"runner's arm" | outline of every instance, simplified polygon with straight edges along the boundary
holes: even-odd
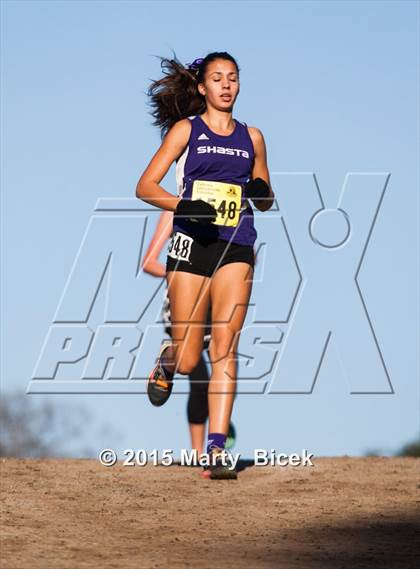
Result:
[[[157,277],[165,277],[166,273],[166,268],[158,259],[160,253],[165,243],[171,234],[173,225],[173,213],[170,211],[163,211],[160,215],[153,235],[149,244],[149,246],[142,260],[141,264],[143,271]]]
[[[253,142],[255,158],[254,159],[254,164],[252,172],[252,179],[260,178],[266,182],[270,189],[270,196],[266,199],[260,199],[253,202],[257,209],[263,212],[271,208],[274,200],[274,193],[271,186],[267,162],[267,153],[264,138],[262,133],[257,127],[249,127],[249,133]]]
[[[160,147],[152,158],[149,164],[141,176],[136,187],[136,197],[152,205],[165,210],[175,211],[180,198],[168,192],[159,184],[168,171],[171,165],[181,154],[187,145],[192,127],[189,119],[183,119],[174,124],[164,138]]]

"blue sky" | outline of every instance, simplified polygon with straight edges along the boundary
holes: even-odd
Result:
[[[343,364],[343,344],[332,341],[326,352],[312,393],[304,395],[281,394],[237,395],[233,417],[238,429],[238,451],[248,456],[254,448],[275,448],[289,453],[306,448],[319,455],[360,454],[373,448],[389,454],[419,432],[418,236],[419,146],[419,8],[418,2],[63,2],[2,2],[2,273],[2,391],[26,390],[98,198],[133,199],[137,180],[159,145],[159,131],[152,126],[145,92],[151,80],[161,76],[158,55],[171,57],[171,48],[184,64],[211,51],[228,51],[239,61],[241,90],[233,116],[261,129],[267,144],[269,168],[280,211],[256,218],[259,242],[268,244],[263,283],[255,283],[252,301],[266,318],[272,308],[284,315],[296,283],[296,268],[291,261],[285,232],[290,236],[307,291],[306,330],[288,353],[303,362],[322,345],[317,331],[324,332],[332,321],[341,331],[341,339],[353,353],[354,368]],[[84,405],[97,425],[109,425],[107,432],[93,428],[86,431],[86,445],[96,451],[105,446],[117,448],[181,448],[189,445],[185,409],[186,395],[175,394],[165,408],[153,409],[143,395],[30,395],[60,405]],[[326,208],[336,209],[347,173],[358,173],[354,192],[345,194],[346,206],[368,226],[376,209],[375,197],[382,198],[357,279],[394,394],[351,394],[353,384],[383,386],[383,369],[367,347],[372,339],[354,315],[360,307],[348,280],[336,277],[359,264],[361,249],[352,261],[344,254],[323,265],[299,232],[299,216],[318,205],[314,174]],[[332,214],[324,229],[337,235],[343,231],[342,220]],[[161,184],[172,193],[176,190],[173,167]],[[144,276],[145,297],[158,285],[152,277]],[[309,273],[325,278],[320,287],[310,288]],[[144,360],[145,369],[151,366],[157,350],[152,345]],[[157,215],[149,212],[148,238]],[[295,317],[279,329],[287,336]],[[158,294],[151,311],[157,314],[161,299]],[[297,371],[288,381],[302,381]]]

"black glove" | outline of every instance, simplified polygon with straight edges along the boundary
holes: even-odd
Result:
[[[253,199],[264,199],[270,197],[270,189],[268,184],[261,178],[257,177],[246,184],[244,190],[246,198]]]
[[[181,199],[178,204],[174,213],[174,217],[185,218],[197,222],[201,225],[207,225],[215,221],[217,216],[216,209],[210,204],[201,199],[195,200],[185,199]]]

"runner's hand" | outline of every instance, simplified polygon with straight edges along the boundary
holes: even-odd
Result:
[[[214,222],[216,220],[217,214],[216,209],[210,204],[200,199],[196,200],[182,199],[178,203],[174,215],[175,218],[188,218],[189,220],[197,222],[201,225],[207,225]]]
[[[268,184],[261,178],[257,177],[246,184],[244,189],[245,193],[245,197],[249,199],[267,199],[270,195],[270,189]]]

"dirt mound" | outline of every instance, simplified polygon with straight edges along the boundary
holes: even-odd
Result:
[[[248,467],[241,472],[237,481],[208,481],[200,477],[198,468],[179,467],[124,467],[119,464],[109,469],[92,460],[43,460],[1,459],[2,516],[1,543],[1,567],[6,569],[115,568],[184,568],[201,569],[230,568],[338,569],[415,568],[417,563],[415,548],[419,509],[419,460],[408,458],[314,458],[315,467]]]

